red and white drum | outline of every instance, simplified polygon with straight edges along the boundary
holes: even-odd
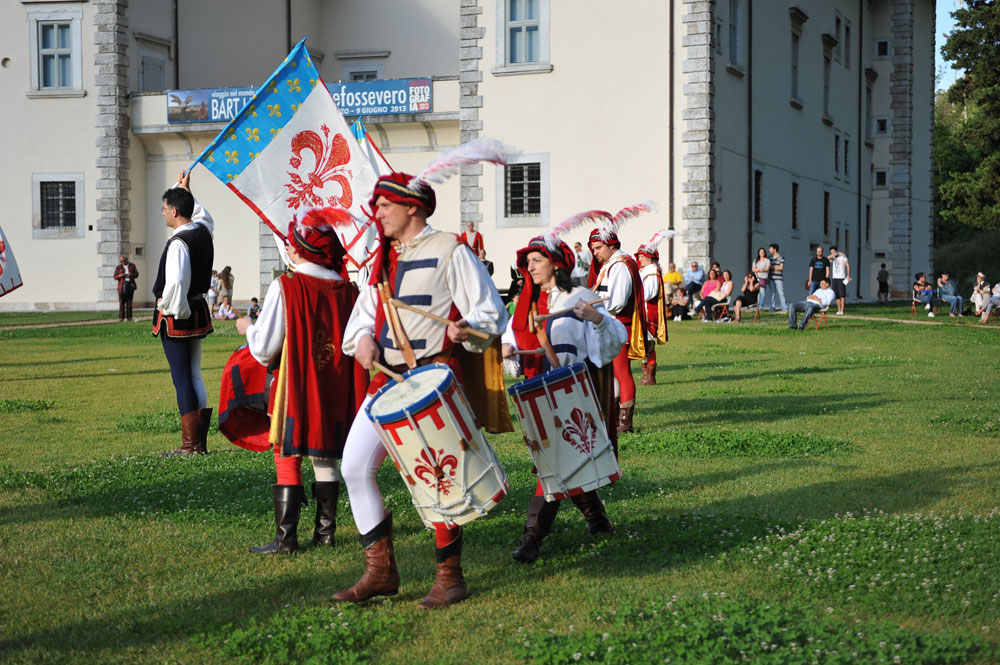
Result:
[[[525,441],[530,450],[546,501],[559,500],[599,488],[615,481],[621,477],[621,471],[596,398],[594,387],[585,363],[579,362],[558,368],[510,387],[508,391],[514,401]]]
[[[508,488],[508,479],[493,450],[485,440],[469,404],[451,369],[444,364],[432,364],[406,372],[402,382],[391,382],[378,391],[365,409],[368,415],[411,493],[412,501],[426,526],[432,527],[436,524],[462,525],[484,515],[504,497]]]

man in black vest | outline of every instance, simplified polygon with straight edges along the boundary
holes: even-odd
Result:
[[[206,442],[212,409],[207,408],[207,394],[201,374],[201,339],[212,332],[211,314],[205,297],[210,285],[212,264],[214,259],[213,234],[214,224],[212,218],[194,199],[189,186],[190,172],[181,172],[177,185],[164,193],[162,208],[167,227],[173,230],[173,235],[167,242],[160,260],[153,291],[156,301],[153,322],[153,335],[160,337],[174,383],[182,427],[182,446],[163,455],[207,453]]]

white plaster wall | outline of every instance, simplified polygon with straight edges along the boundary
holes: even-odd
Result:
[[[96,224],[95,108],[93,22],[96,9],[93,3],[68,3],[81,10],[82,84],[87,96],[66,98],[27,98],[26,93],[30,88],[30,69],[27,12],[32,6],[18,2],[0,2],[0,59],[9,58],[7,65],[0,69],[0,127],[4,127],[2,152],[5,158],[0,161],[0,195],[6,203],[5,215],[0,221],[19,265],[24,285],[0,299],[0,309],[51,308],[65,308],[77,303],[95,304],[100,284],[97,274],[96,250],[100,235],[97,231],[88,231],[87,226]],[[82,238],[32,240],[32,173],[83,173],[82,202],[78,200],[77,225],[85,230]]]
[[[355,0],[327,0],[320,5],[319,18],[326,56],[319,71],[327,82],[341,80],[341,61],[336,58],[336,51],[390,51],[385,68],[385,78],[390,79],[428,76],[458,75],[459,0],[434,0],[430,2],[415,2],[411,0],[380,0],[367,2]]]
[[[483,82],[478,86],[484,105],[479,114],[484,126],[481,134],[505,141],[528,153],[548,153],[550,161],[550,221],[553,225],[573,214],[592,208],[611,210],[653,199],[660,205],[660,212],[638,218],[624,226],[620,235],[624,249],[631,252],[667,224],[667,205],[670,194],[668,153],[669,93],[666,74],[669,58],[668,3],[608,3],[597,0],[581,0],[573,3],[551,2],[550,73],[497,76],[491,73],[495,62],[496,39],[503,38],[503,26],[497,27],[493,4],[485,1],[478,23],[487,29],[481,42]],[[496,229],[496,219],[504,204],[496,197],[496,167],[486,165],[479,181],[484,193],[480,208],[488,256],[495,264],[495,282],[506,288],[515,251],[546,229],[534,227]],[[586,241],[590,228],[582,228],[565,236],[566,242]]]

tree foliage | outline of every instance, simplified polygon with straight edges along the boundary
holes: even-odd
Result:
[[[947,114],[936,114],[936,151],[944,152],[937,157],[939,210],[941,219],[946,225],[963,225],[991,229],[1000,229],[1000,6],[993,0],[967,0],[964,7],[955,11],[956,29],[947,39],[942,49],[943,56],[965,72],[948,90],[947,100],[952,106]]]

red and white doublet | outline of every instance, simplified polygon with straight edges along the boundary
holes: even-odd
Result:
[[[506,309],[481,261],[453,234],[436,231],[429,224],[405,245],[391,247],[387,256],[386,275],[394,298],[454,321],[464,319],[469,327],[497,336],[506,324]],[[364,535],[382,522],[386,514],[381,494],[375,481],[376,471],[388,455],[373,425],[366,417],[355,418],[345,446],[342,467],[357,528]],[[376,285],[364,285],[344,333],[343,353],[354,356],[360,337],[370,335],[379,346],[385,364],[405,370],[403,355],[394,342]],[[418,365],[436,361],[449,362],[457,370],[450,353],[452,344],[446,335],[446,327],[427,318],[400,308],[397,312],[403,330],[408,338]],[[462,345],[468,351],[482,352],[489,347],[490,341],[471,336]],[[363,411],[371,397],[388,379],[380,373],[373,378],[368,397],[358,412]]]
[[[608,261],[602,265],[591,286],[598,296],[607,296],[606,308],[626,329],[628,337],[614,361],[614,371],[619,390],[620,402],[622,406],[631,406],[635,398],[635,383],[631,374],[630,351],[636,332],[632,330],[634,320],[638,318],[642,327],[645,321],[645,304],[639,271],[634,259],[618,248]],[[645,357],[644,338],[644,329],[643,334],[638,335],[639,345],[643,346],[639,358]]]
[[[459,235],[459,240],[472,249],[474,254],[479,255],[479,252],[484,250],[484,243],[482,234],[474,230],[470,232],[464,232]]]

